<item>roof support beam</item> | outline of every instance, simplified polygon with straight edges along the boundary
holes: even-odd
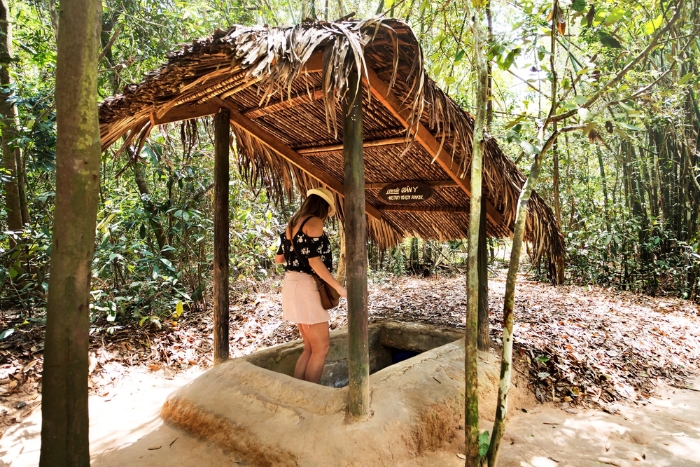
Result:
[[[460,186],[453,180],[443,180],[439,181],[423,181],[421,182],[427,184],[435,188],[454,188]],[[381,190],[387,186],[392,185],[396,183],[403,183],[399,181],[397,182],[368,183],[365,184],[365,188],[368,190]]]
[[[461,188],[471,199],[470,180],[468,176],[464,178],[460,177],[453,166],[453,162],[451,157],[424,125],[419,123],[416,129],[415,139],[437,162],[440,166]],[[402,105],[396,96],[371,68],[367,68],[368,83],[372,96],[382,103],[402,125],[408,129],[411,110]],[[491,202],[483,198],[487,205],[487,215],[494,224],[501,225],[502,215],[496,209]],[[362,80],[367,81],[364,74]]]
[[[377,147],[391,145],[406,144],[407,142],[406,137],[397,137],[393,138],[371,141],[363,141],[363,148]],[[297,149],[296,152],[300,154],[310,154],[324,152],[335,152],[343,150],[343,144],[332,145],[315,147]]]
[[[194,119],[216,114],[221,107],[214,102],[208,101],[206,103],[193,105],[185,104],[172,108],[159,118],[157,115],[157,111],[150,114],[151,123],[154,126],[185,120]]]
[[[320,182],[324,184],[341,196],[344,196],[345,190],[343,184],[325,172],[322,171],[309,161],[292,149],[279,141],[276,137],[244,115],[239,111],[234,104],[218,98],[211,98],[211,101],[222,107],[228,108],[231,113],[231,122],[240,128],[254,136],[264,144],[289,162],[293,164]],[[365,211],[374,218],[378,220],[382,217],[381,212],[375,207],[365,202]]]
[[[302,71],[302,73],[315,73],[323,71],[323,58],[324,54],[323,50],[313,53],[305,63],[305,67]]]
[[[294,107],[318,100],[322,99],[324,95],[323,89],[313,89],[310,95],[307,93],[303,93],[292,98],[284,100],[258,108],[253,108],[243,113],[247,118],[254,119]]]

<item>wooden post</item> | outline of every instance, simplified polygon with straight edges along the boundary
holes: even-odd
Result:
[[[229,358],[229,234],[229,149],[230,127],[230,111],[225,108],[221,108],[214,118],[215,151],[214,176],[214,250],[213,291],[214,313],[214,364],[219,364]]]
[[[367,281],[367,255],[366,246],[367,226],[365,212],[362,107],[362,99],[361,84],[357,72],[352,72],[348,81],[349,90],[343,104],[344,125],[343,130],[343,146],[345,187],[344,208],[345,216],[346,266],[348,298],[348,339],[349,413],[351,418],[363,418],[369,414],[369,371]]]

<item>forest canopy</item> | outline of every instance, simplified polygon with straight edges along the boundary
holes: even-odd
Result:
[[[700,284],[700,178],[698,76],[697,2],[564,1],[555,2],[490,2],[487,14],[490,26],[487,48],[491,80],[489,131],[525,174],[542,146],[541,126],[551,108],[562,117],[555,125],[580,127],[579,131],[561,134],[544,157],[538,192],[553,209],[566,238],[567,281],[698,300]],[[206,120],[158,127],[136,155],[140,163],[128,165],[125,156],[114,158],[115,147],[103,153],[92,296],[93,319],[111,325],[122,321],[159,322],[186,309],[204,309],[211,293],[213,152],[212,122]],[[158,1],[119,0],[103,2],[98,101],[119,93],[125,85],[141,82],[145,73],[159,67],[178,46],[235,24],[281,26],[303,21],[384,15],[408,21],[422,44],[427,71],[442,89],[467,110],[473,107],[476,81],[469,21],[461,2],[380,1],[376,2]],[[0,308],[21,310],[22,317],[31,317],[46,306],[55,186],[55,69],[59,3],[52,0],[11,1],[8,15],[14,31],[2,65],[2,201],[0,205]],[[230,193],[232,280],[234,289],[242,292],[276,273],[273,259],[275,238],[297,200],[273,203],[263,186],[251,186],[233,170]],[[370,267],[373,273],[464,270],[467,241],[441,242],[409,239],[385,252],[370,243]],[[558,24],[554,52],[551,46],[553,17]],[[652,39],[663,28],[664,34],[646,51]],[[533,273],[547,275],[534,264]]]

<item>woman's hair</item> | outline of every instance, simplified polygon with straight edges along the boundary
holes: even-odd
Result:
[[[318,195],[312,194],[306,198],[299,209],[290,219],[287,226],[287,230],[291,236],[295,234],[293,230],[294,226],[303,218],[309,216],[320,218],[322,221],[326,219],[328,215],[330,207],[326,201]]]

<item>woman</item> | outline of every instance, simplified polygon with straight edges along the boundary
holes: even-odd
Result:
[[[330,191],[324,188],[316,188],[308,191],[306,200],[289,221],[284,233],[280,234],[280,245],[275,260],[276,264],[287,263],[282,296],[283,319],[296,323],[304,342],[304,349],[296,364],[293,377],[316,383],[320,381],[330,344],[329,337],[329,314],[322,306],[319,292],[312,274],[316,275],[330,286],[337,290],[341,297],[347,298],[347,291],[332,275],[332,255],[329,239],[323,231],[324,221],[335,214],[334,198]]]

